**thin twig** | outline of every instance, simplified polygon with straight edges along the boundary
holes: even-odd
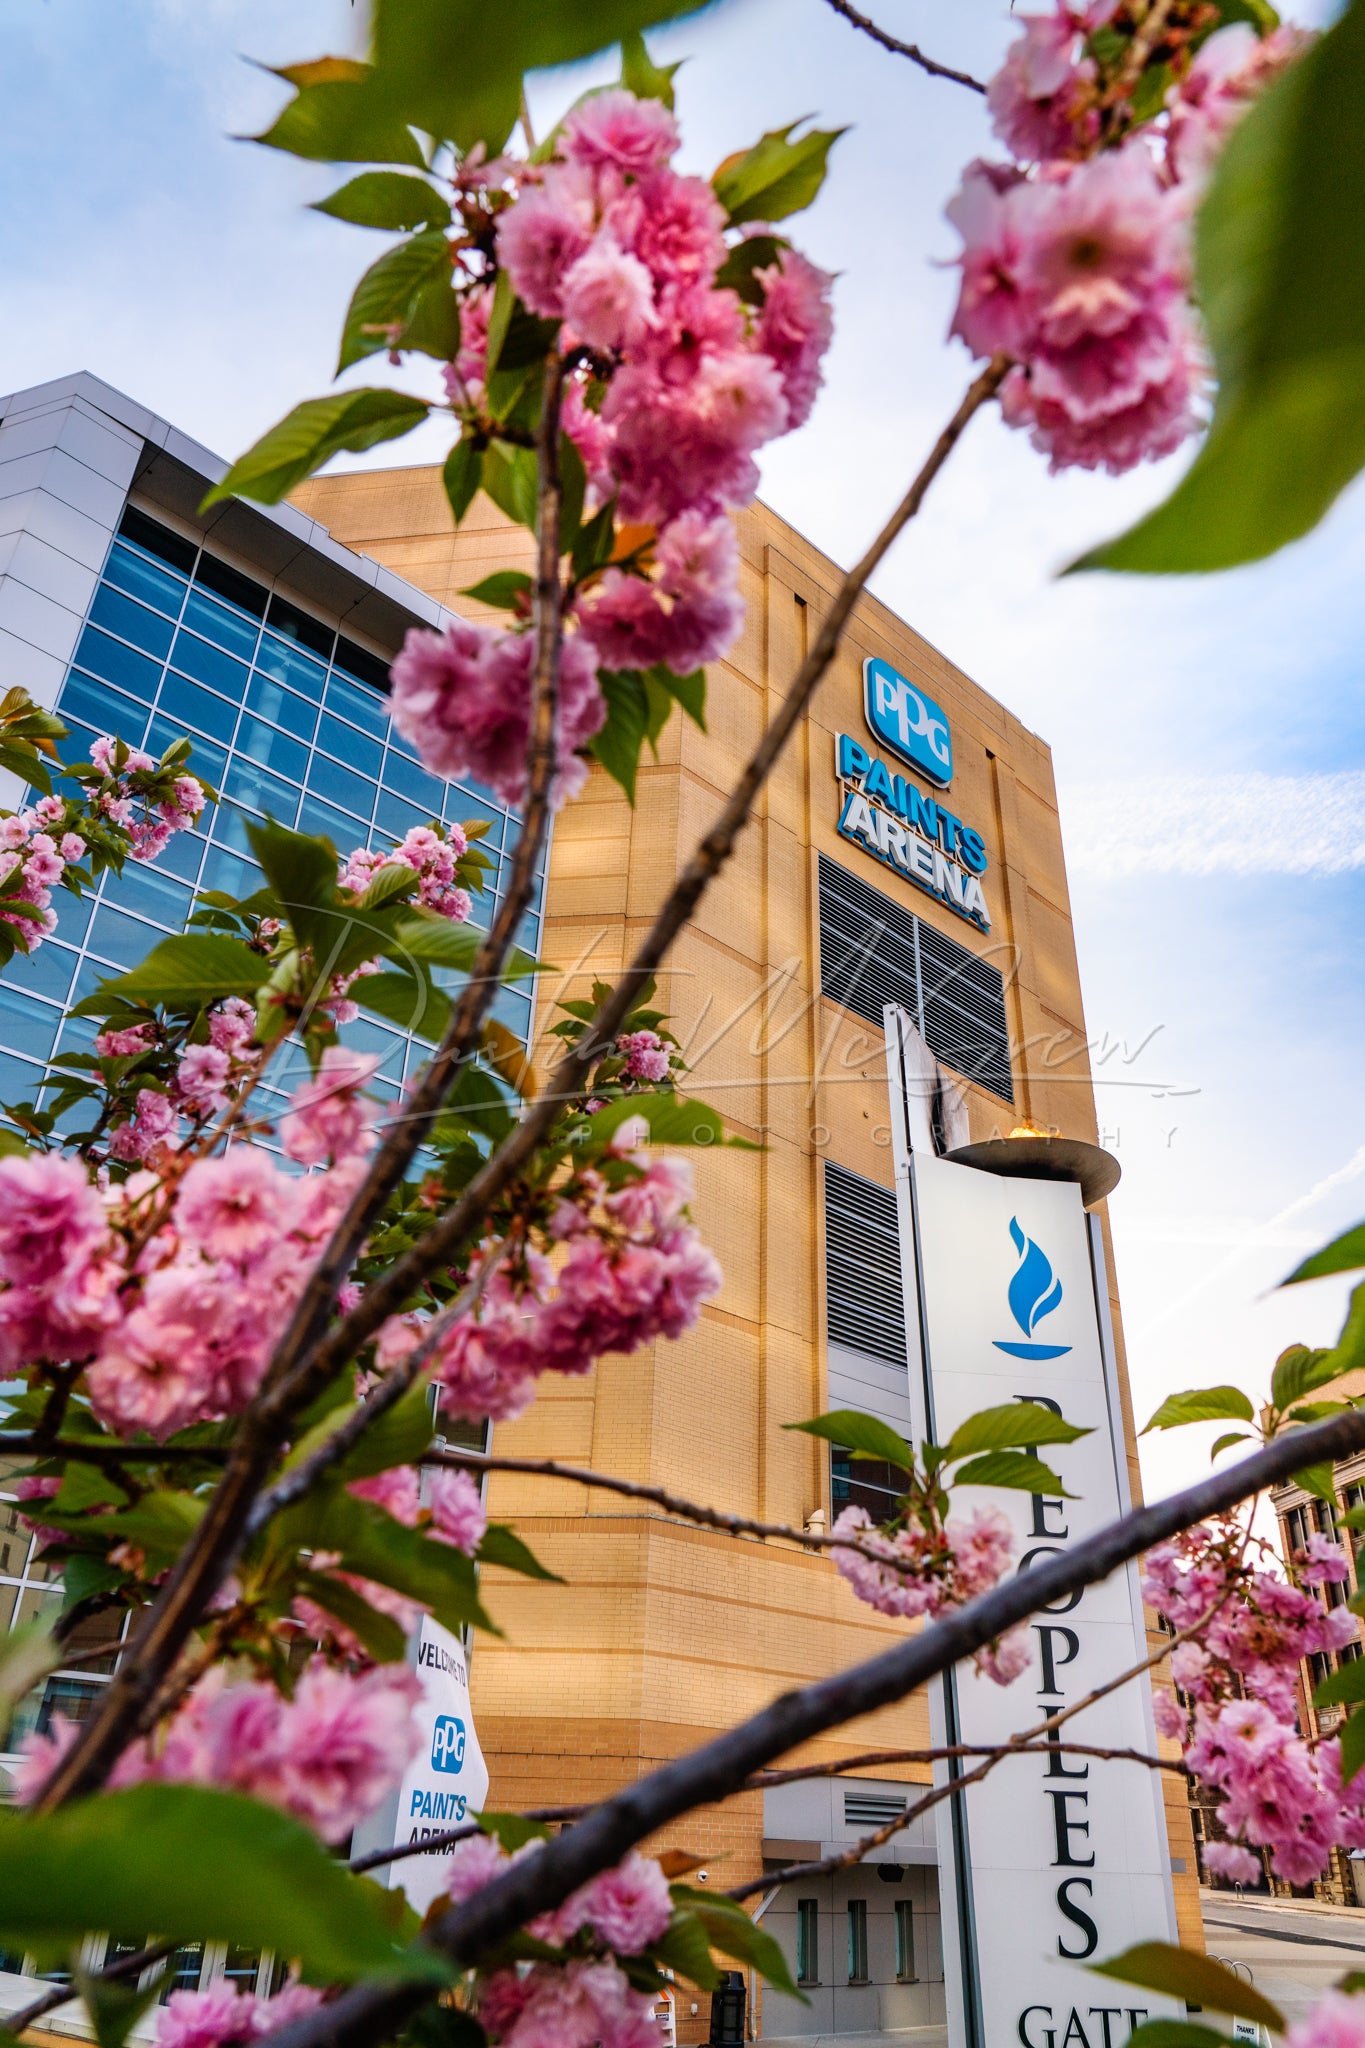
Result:
[[[915,45],[896,38],[853,7],[848,0],[828,0],[834,11],[891,53],[906,57],[930,75],[956,82],[984,96],[986,85],[971,75],[945,65],[929,57]]]
[[[510,1457],[447,1446],[424,1454],[422,1464],[487,1471],[503,1471],[555,1478],[651,1502],[682,1519],[732,1535],[784,1540],[811,1550],[842,1549],[852,1551],[885,1569],[913,1576],[922,1568],[913,1560],[887,1556],[852,1536],[803,1530],[787,1524],[764,1522],[691,1502],[660,1487],[624,1479],[594,1470],[565,1465],[556,1460]]]
[[[57,1438],[49,1442],[40,1441],[35,1431],[24,1434],[0,1435],[0,1455],[31,1455],[44,1459],[64,1458],[76,1462],[99,1464],[129,1462],[172,1462],[197,1460],[221,1464],[229,1454],[226,1446],[131,1445],[120,1443]]]
[[[16,2039],[27,2029],[48,2013],[81,1996],[80,1990],[70,1983],[57,1983],[28,2006],[4,2017],[5,2033],[11,2039]],[[156,1944],[107,1965],[94,1975],[99,1982],[118,1982],[130,1977],[138,1977],[149,1967],[173,1954],[178,1946],[175,1940]]]
[[[894,1703],[1049,1605],[1102,1580],[1147,1550],[1312,1465],[1350,1457],[1365,1448],[1365,1411],[1355,1410],[1288,1433],[1245,1460],[1158,1503],[1140,1509],[1005,1581],[980,1598],[861,1664],[778,1698],[749,1719],[632,1783],[463,1903],[444,1912],[422,1939],[467,1968],[538,1914],[552,1910],[598,1872],[615,1865],[634,1845],[697,1807],[725,1798],[772,1760],[854,1718]],[[323,2010],[279,2031],[273,2048],[358,2048],[387,2036],[434,1994],[419,1985],[368,1984],[350,1988]],[[1169,1654],[1169,1641],[1154,1656]]]

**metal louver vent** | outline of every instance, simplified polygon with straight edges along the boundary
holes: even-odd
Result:
[[[830,1340],[903,1368],[907,1363],[896,1197],[893,1193],[827,1160],[824,1167],[825,1191],[827,1328]]]
[[[907,1804],[906,1797],[846,1791],[844,1795],[844,1821],[846,1825],[864,1825],[873,1827],[883,1825],[905,1812]]]
[[[881,1030],[883,1005],[889,1000],[903,1006],[915,1021],[931,1051],[948,1066],[1012,1104],[1014,1099],[1002,978],[998,970],[822,854],[819,858],[821,992]]]

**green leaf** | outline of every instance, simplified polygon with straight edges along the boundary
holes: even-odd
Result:
[[[449,226],[452,214],[448,202],[426,180],[391,170],[361,173],[323,201],[315,202],[312,209],[347,222],[393,232]]]
[[[387,1586],[426,1606],[437,1620],[456,1634],[467,1623],[498,1634],[479,1602],[473,1561],[452,1547],[408,1528],[374,1504],[355,1498],[341,1486],[317,1490],[290,1519],[289,1528],[301,1530],[309,1548],[341,1552],[340,1569]]]
[[[716,171],[711,183],[732,225],[754,220],[771,221],[786,217],[812,204],[825,178],[829,150],[846,130],[811,130],[793,143],[792,137],[800,121],[776,131],[769,131],[751,148],[726,160]]]
[[[715,1990],[720,1981],[720,1973],[712,1959],[710,1942],[706,1931],[694,1913],[676,1912],[662,1939],[653,1944],[653,1952],[661,1964],[703,1991]]]
[[[355,289],[345,318],[337,374],[368,355],[388,349],[393,343],[395,330],[402,331],[419,295],[436,280],[448,281],[450,273],[450,248],[445,234],[438,229],[420,233],[386,251],[362,276]]]
[[[1205,316],[1220,384],[1213,420],[1205,445],[1172,495],[1134,528],[1072,565],[1161,573],[1206,572],[1262,558],[1312,528],[1365,461],[1365,125],[1359,113],[1365,88],[1365,0],[1354,0],[1331,30],[1260,96],[1227,141],[1196,221],[1196,295]]]
[[[393,1617],[379,1612],[351,1586],[325,1572],[304,1571],[294,1580],[294,1591],[314,1602],[353,1633],[375,1662],[399,1662],[406,1653],[407,1632]]]
[[[1333,1466],[1330,1460],[1306,1467],[1292,1475],[1291,1482],[1310,1494],[1334,1507],[1336,1503]]]
[[[1332,1673],[1318,1685],[1313,1694],[1315,1707],[1365,1701],[1365,1659],[1356,1659]]]
[[[476,585],[465,588],[459,593],[487,605],[510,611],[525,610],[522,600],[529,598],[532,588],[532,578],[525,571],[505,570],[491,574]]]
[[[138,968],[100,983],[100,995],[72,1008],[72,1014],[94,1014],[86,1006],[116,997],[129,1003],[165,1006],[176,1009],[197,1009],[224,996],[252,996],[270,979],[270,965],[241,940],[219,934],[196,932],[161,939]]]
[[[675,104],[673,80],[683,61],[662,67],[655,65],[649,54],[643,36],[636,30],[630,30],[621,37],[621,85],[640,99],[656,99],[672,110]]]
[[[510,1528],[504,1525],[491,1524],[486,1530],[477,1552],[479,1564],[493,1564],[530,1578],[558,1584],[566,1583],[563,1579],[543,1566],[519,1536]]]
[[[551,1830],[545,1823],[529,1820],[521,1814],[485,1811],[472,1815],[482,1832],[494,1838],[510,1856],[530,1841],[551,1839]]]
[[[1020,1401],[982,1410],[969,1418],[955,1431],[944,1450],[945,1462],[961,1459],[969,1454],[988,1450],[1051,1443],[1069,1443],[1093,1431],[1068,1422],[1062,1417],[1036,1403]]]
[[[1211,1958],[1167,1943],[1152,1941],[1136,1945],[1103,1963],[1086,1965],[1091,1972],[1178,1998],[1228,2014],[1251,2019],[1282,2033],[1286,2023],[1281,2013],[1267,1998],[1237,1977],[1231,1969]]]
[[[607,707],[607,719],[602,727],[589,743],[588,750],[622,789],[633,807],[640,752],[649,727],[649,706],[642,677],[636,672],[600,670],[598,679]]]
[[[426,133],[466,149],[482,139],[492,155],[502,147],[518,117],[522,73],[574,62],[620,41],[625,34],[698,11],[698,0],[509,0],[491,9],[475,0],[375,0],[373,44],[383,104]]]
[[[384,1890],[349,1873],[308,1829],[279,1810],[234,1793],[197,1786],[150,1783],[86,1799],[49,1815],[0,1810],[0,1934],[13,1947],[79,1941],[92,1926],[141,1944],[150,1925],[164,1938],[184,1942],[215,1940],[254,1949],[270,1947],[299,1960],[307,1975],[324,1982],[393,1975],[430,1978],[443,1969],[432,1951],[400,1949],[389,1929],[391,1902]]]
[[[705,705],[706,689],[704,669],[699,668],[686,675],[678,675],[660,663],[646,672],[645,680],[647,684],[654,683],[675,700],[695,725],[705,732]]]
[[[1288,1348],[1277,1360],[1272,1376],[1271,1398],[1276,1409],[1286,1409],[1308,1394],[1340,1377],[1344,1368],[1333,1351],[1315,1350],[1297,1344]]]
[[[1167,1398],[1152,1416],[1142,1434],[1208,1420],[1228,1418],[1254,1422],[1255,1410],[1249,1397],[1238,1387],[1225,1385],[1179,1393]]]
[[[381,387],[365,387],[301,403],[231,466],[225,478],[206,495],[202,509],[238,495],[267,505],[279,502],[339,451],[361,451],[406,433],[428,416],[429,404],[409,395]]]
[[[60,1649],[53,1639],[49,1619],[42,1618],[20,1625],[0,1640],[0,1746],[7,1746],[14,1712],[20,1701],[61,1663]]]
[[[345,58],[322,58],[311,63],[278,69],[274,73],[296,87],[296,95],[267,130],[252,139],[259,143],[315,161],[400,163],[425,168],[424,154],[404,121],[375,89],[371,67]]]
[[[137,1980],[110,1980],[79,1967],[73,1971],[73,1982],[90,2018],[98,2048],[123,2048],[134,2025],[159,1999],[163,1988],[166,1963],[151,1971],[151,1981],[140,1990]]]
[[[885,1462],[896,1468],[908,1471],[913,1468],[913,1452],[910,1445],[886,1423],[875,1417],[848,1410],[836,1410],[807,1421],[782,1425],[786,1429],[812,1435],[848,1450],[853,1457]]]
[[[1223,1434],[1214,1442],[1210,1452],[1210,1462],[1214,1461],[1221,1452],[1237,1444],[1253,1440],[1248,1432],[1232,1432]]]
[[[1302,1262],[1280,1285],[1285,1286],[1329,1275],[1365,1267],[1365,1224],[1359,1224]]]
[[[1349,1786],[1365,1765],[1365,1712],[1358,1710],[1347,1719],[1339,1730],[1341,1779],[1344,1785]]]
[[[442,1040],[449,1023],[451,1006],[448,995],[434,986],[423,968],[420,972],[386,972],[362,978],[353,985],[353,995],[362,1007],[407,1031],[434,1042]]]
[[[757,1968],[766,1980],[784,1993],[805,2003],[809,2002],[791,1977],[784,1955],[773,1936],[756,1923],[737,1905],[686,1886],[673,1886],[672,1891],[675,1901],[682,1897],[701,1925],[712,1947],[727,1956]]]
[[[480,485],[484,455],[467,436],[457,441],[449,453],[443,468],[442,479],[455,524],[459,525],[467,512]]]
[[[484,451],[482,481],[485,492],[505,515],[515,523],[534,531],[538,496],[537,462],[533,449],[510,447],[505,442],[494,442]]]
[[[954,1476],[954,1485],[992,1485],[1056,1497],[1074,1498],[1063,1485],[1058,1475],[1039,1459],[1023,1451],[1002,1450],[985,1454],[961,1466]]]
[[[728,1143],[721,1118],[713,1108],[702,1102],[677,1096],[669,1090],[629,1095],[609,1103],[585,1119],[579,1128],[587,1142],[594,1146],[605,1143],[623,1124],[635,1116],[644,1119],[651,1144],[674,1145]]]

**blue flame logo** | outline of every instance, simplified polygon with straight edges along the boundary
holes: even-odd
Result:
[[[1016,1217],[1011,1217],[1009,1231],[1020,1261],[1008,1289],[1009,1307],[1017,1325],[1027,1339],[1031,1339],[1040,1321],[1059,1306],[1063,1297],[1062,1285],[1055,1275],[1050,1261],[1040,1246],[1023,1232]],[[1070,1350],[1071,1346],[995,1340],[995,1346],[1009,1355],[1023,1359],[1042,1360],[1060,1357]]]

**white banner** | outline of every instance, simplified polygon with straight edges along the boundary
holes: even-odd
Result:
[[[424,1691],[415,1716],[423,1742],[397,1789],[356,1835],[351,1847],[353,1856],[395,1843],[407,1846],[448,1832],[481,1811],[487,1796],[489,1777],[476,1734],[471,1710],[466,1652],[458,1639],[430,1616],[423,1617],[408,1647]],[[403,1889],[414,1908],[423,1915],[440,1891],[451,1851],[448,1847],[430,1853],[405,1856],[376,1874],[383,1881]]]
[[[1072,1499],[981,1487],[954,1494],[956,1512],[988,1504],[1012,1523],[1021,1570],[1115,1520],[1129,1505],[1117,1384],[1105,1302],[1097,1299],[1091,1234],[1077,1185],[997,1176],[916,1150],[901,1155],[902,1240],[916,1427],[942,1445],[961,1422],[978,1410],[1029,1398],[1052,1407],[1091,1435],[1038,1453],[1059,1475]],[[1120,2048],[1144,2018],[1182,2013],[1179,2003],[1096,1976],[1084,1968],[1140,1941],[1176,1939],[1169,1856],[1158,1775],[1139,1764],[1071,1757],[1061,1751],[1001,1763],[982,1783],[939,1809],[940,1885],[943,1905],[952,2048]],[[997,1744],[1086,1695],[1148,1655],[1136,1573],[1129,1569],[1044,1612],[1030,1624],[1034,1664],[1004,1688],[967,1665],[958,1671],[934,1721],[962,1744]],[[1143,1677],[1086,1709],[1064,1727],[1066,1740],[1155,1753],[1148,1681]]]

